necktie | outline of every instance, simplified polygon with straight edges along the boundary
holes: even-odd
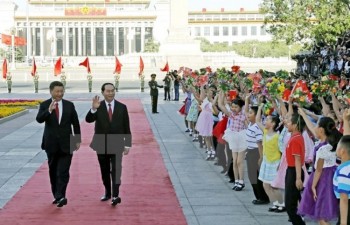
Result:
[[[108,113],[110,122],[111,120],[112,122],[112,113],[111,104],[108,104],[109,108]]]
[[[59,109],[57,101],[55,104],[55,111],[57,120],[59,123]]]

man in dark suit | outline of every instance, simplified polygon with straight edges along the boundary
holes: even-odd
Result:
[[[52,193],[54,197],[52,204],[57,204],[57,207],[61,207],[67,204],[66,191],[69,180],[69,171],[74,150],[78,150],[80,146],[81,141],[79,119],[73,103],[69,101],[62,99],[64,94],[64,88],[62,83],[58,81],[54,81],[49,86],[51,98],[41,103],[36,119],[40,123],[45,123],[45,125],[41,147],[47,153],[50,179]],[[74,134],[72,131],[72,124],[73,128]]]
[[[151,74],[151,81],[149,81],[150,93],[151,97],[152,111],[153,114],[158,113],[160,113],[157,111],[158,95],[158,86],[159,88],[163,88],[163,86],[162,85],[158,85],[156,79],[155,81],[156,75],[157,74]]]
[[[131,146],[132,139],[130,129],[128,111],[126,105],[123,104],[114,99],[115,97],[115,88],[113,84],[109,83],[102,84],[101,90],[104,100],[100,101],[98,96],[93,97],[92,107],[86,115],[86,122],[90,123],[95,122],[95,132],[90,147],[96,151],[100,167],[102,179],[105,189],[105,194],[101,197],[101,201],[108,201],[112,196],[112,205],[114,206],[122,202],[119,196],[119,190],[121,182],[122,162],[123,154],[127,155]]]

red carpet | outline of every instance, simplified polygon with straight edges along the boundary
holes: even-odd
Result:
[[[120,196],[123,202],[115,207],[110,206],[110,202],[100,202],[99,199],[104,192],[99,170],[96,154],[88,146],[93,134],[93,125],[82,123],[83,143],[78,152],[74,154],[71,170],[71,176],[67,193],[68,205],[62,208],[58,208],[50,203],[53,198],[50,191],[47,162],[45,163],[0,212],[0,225],[7,225],[79,225],[109,225],[113,224],[128,225],[154,225],[158,224],[167,225],[181,225],[186,224],[186,220],[181,209],[162,159],[158,144],[154,138],[140,100],[122,100],[128,107],[133,137],[133,146],[129,154],[123,158],[122,182]]]

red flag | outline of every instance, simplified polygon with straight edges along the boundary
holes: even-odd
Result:
[[[142,58],[140,55],[140,66],[139,64],[140,70],[139,75],[141,75],[143,73],[144,69],[144,63]]]
[[[163,72],[169,72],[169,68],[168,61],[163,69],[159,69]]]
[[[37,75],[36,74],[37,67],[36,66],[35,59],[33,56],[33,64],[31,74],[33,76]]]
[[[122,65],[119,61],[117,57],[114,58],[116,58],[116,62],[115,69],[113,73],[114,75],[115,73],[120,74],[121,73],[121,69]]]
[[[15,46],[22,46],[26,45],[26,39],[21,37],[15,37]]]
[[[86,58],[83,62],[79,63],[79,66],[83,66],[87,68],[87,71],[90,75],[91,71],[88,57],[86,57]]]
[[[283,93],[282,99],[285,101],[289,101],[289,98],[291,94],[291,90],[289,89],[285,89],[285,91]]]
[[[2,34],[1,37],[2,39],[2,43],[7,45],[11,45],[12,43],[12,37],[9,35]]]
[[[3,72],[3,78],[6,79],[8,70],[7,65],[7,61],[5,58],[3,64],[3,69],[2,74]]]
[[[312,96],[307,86],[306,81],[301,80],[297,80],[297,81],[294,86],[291,92],[291,95],[293,95],[294,91],[297,89],[301,89],[303,93],[304,92],[307,96],[309,101],[313,100],[312,99]]]
[[[57,61],[54,68],[54,75],[56,76],[60,74],[61,74],[62,64],[61,56]]]

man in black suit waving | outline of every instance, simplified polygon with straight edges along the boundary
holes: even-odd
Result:
[[[54,198],[53,204],[57,204],[57,207],[61,207],[67,204],[66,191],[69,180],[69,171],[74,150],[78,150],[80,146],[81,141],[79,119],[73,103],[69,101],[62,99],[64,94],[64,88],[62,83],[58,81],[54,81],[49,86],[51,98],[41,103],[36,119],[40,123],[45,123],[45,125],[41,147],[46,152],[48,159],[49,171],[52,194],[53,194]],[[74,134],[72,131],[72,124],[73,128]]]
[[[95,122],[95,132],[90,147],[96,151],[100,167],[102,179],[105,189],[105,194],[101,197],[101,201],[108,201],[112,196],[112,205],[114,206],[122,202],[119,196],[119,189],[121,182],[122,160],[123,154],[127,155],[131,146],[132,138],[130,130],[127,106],[115,100],[115,86],[111,83],[106,83],[102,85],[101,91],[105,100],[100,101],[98,96],[93,97],[92,106],[86,116],[86,122],[90,123]]]

